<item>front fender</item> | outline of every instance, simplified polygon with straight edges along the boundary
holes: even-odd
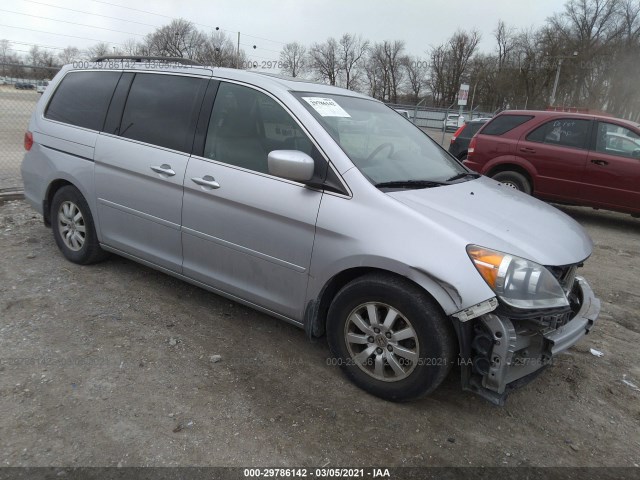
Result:
[[[319,300],[325,287],[337,276],[349,270],[366,268],[389,272],[407,278],[420,286],[436,300],[447,315],[457,312],[462,308],[462,298],[456,287],[418,267],[410,266],[393,259],[374,255],[355,255],[342,258],[332,264],[326,265],[318,272],[310,277],[307,293],[307,302]]]

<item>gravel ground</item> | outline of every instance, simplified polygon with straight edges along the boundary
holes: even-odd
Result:
[[[301,330],[117,256],[89,268],[68,263],[57,250],[50,231],[22,200],[0,204],[0,313],[0,463],[5,466],[368,466],[632,466],[640,464],[640,389],[640,339],[640,297],[637,286],[640,275],[640,221],[624,215],[578,208],[566,208],[591,234],[597,247],[582,272],[602,300],[602,314],[592,333],[533,382],[511,395],[505,407],[495,407],[473,394],[460,392],[455,369],[435,395],[409,404],[391,404],[368,395],[347,382],[336,367],[328,366],[329,352],[325,342],[309,343]],[[601,358],[590,354],[590,347],[605,353]]]

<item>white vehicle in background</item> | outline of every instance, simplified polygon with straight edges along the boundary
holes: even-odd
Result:
[[[409,112],[409,111],[402,109],[395,109],[396,113],[397,112],[406,118],[406,119],[411,120],[412,118],[412,117]]]
[[[443,123],[443,127],[445,131],[455,131],[465,123],[465,117],[460,115],[456,113],[448,113]]]
[[[43,94],[46,88],[49,84],[49,81],[45,80],[43,81],[39,81],[37,84],[36,88],[36,92],[40,94]]]

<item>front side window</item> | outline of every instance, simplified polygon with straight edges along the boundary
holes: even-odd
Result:
[[[272,98],[261,92],[246,86],[222,82],[218,90],[208,128],[203,157],[262,173],[268,173],[267,155],[274,150],[296,150],[304,152],[313,158],[316,164],[316,177],[323,177],[326,172],[326,164],[311,141],[285,109]]]
[[[173,75],[147,74],[136,74],[130,89],[124,110],[119,131],[120,136],[183,152],[190,153],[192,148],[195,126],[207,80],[199,78]]]
[[[70,72],[62,79],[46,109],[45,118],[98,131],[102,129],[107,110],[121,72],[105,72],[96,71],[92,72]]]
[[[599,122],[597,131],[596,148],[598,152],[625,157],[640,158],[640,135],[627,128],[617,125],[605,122]]]
[[[539,142],[573,148],[586,148],[586,143],[589,133],[591,122],[590,120],[574,119],[555,119],[544,124],[527,135],[526,139],[530,141]]]
[[[469,172],[438,146],[422,131],[382,103],[368,99],[342,95],[295,92],[294,95],[332,137],[359,170],[375,185],[391,182],[443,182]]]

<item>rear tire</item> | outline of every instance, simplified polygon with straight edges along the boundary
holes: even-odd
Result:
[[[406,401],[428,394],[435,390],[446,377],[454,363],[457,350],[455,336],[451,323],[434,300],[422,289],[404,278],[379,273],[362,276],[341,289],[335,297],[328,312],[327,327],[328,342],[335,361],[354,384],[373,395],[392,401]]]
[[[522,192],[530,195],[532,191],[531,185],[525,176],[517,172],[513,171],[504,171],[496,174],[491,178],[509,187]]]
[[[55,193],[51,205],[51,222],[54,239],[57,245],[65,257],[71,262],[84,265],[98,262],[105,259],[108,255],[100,247],[97,237],[91,212],[86,200],[76,187],[68,185],[61,188]]]

